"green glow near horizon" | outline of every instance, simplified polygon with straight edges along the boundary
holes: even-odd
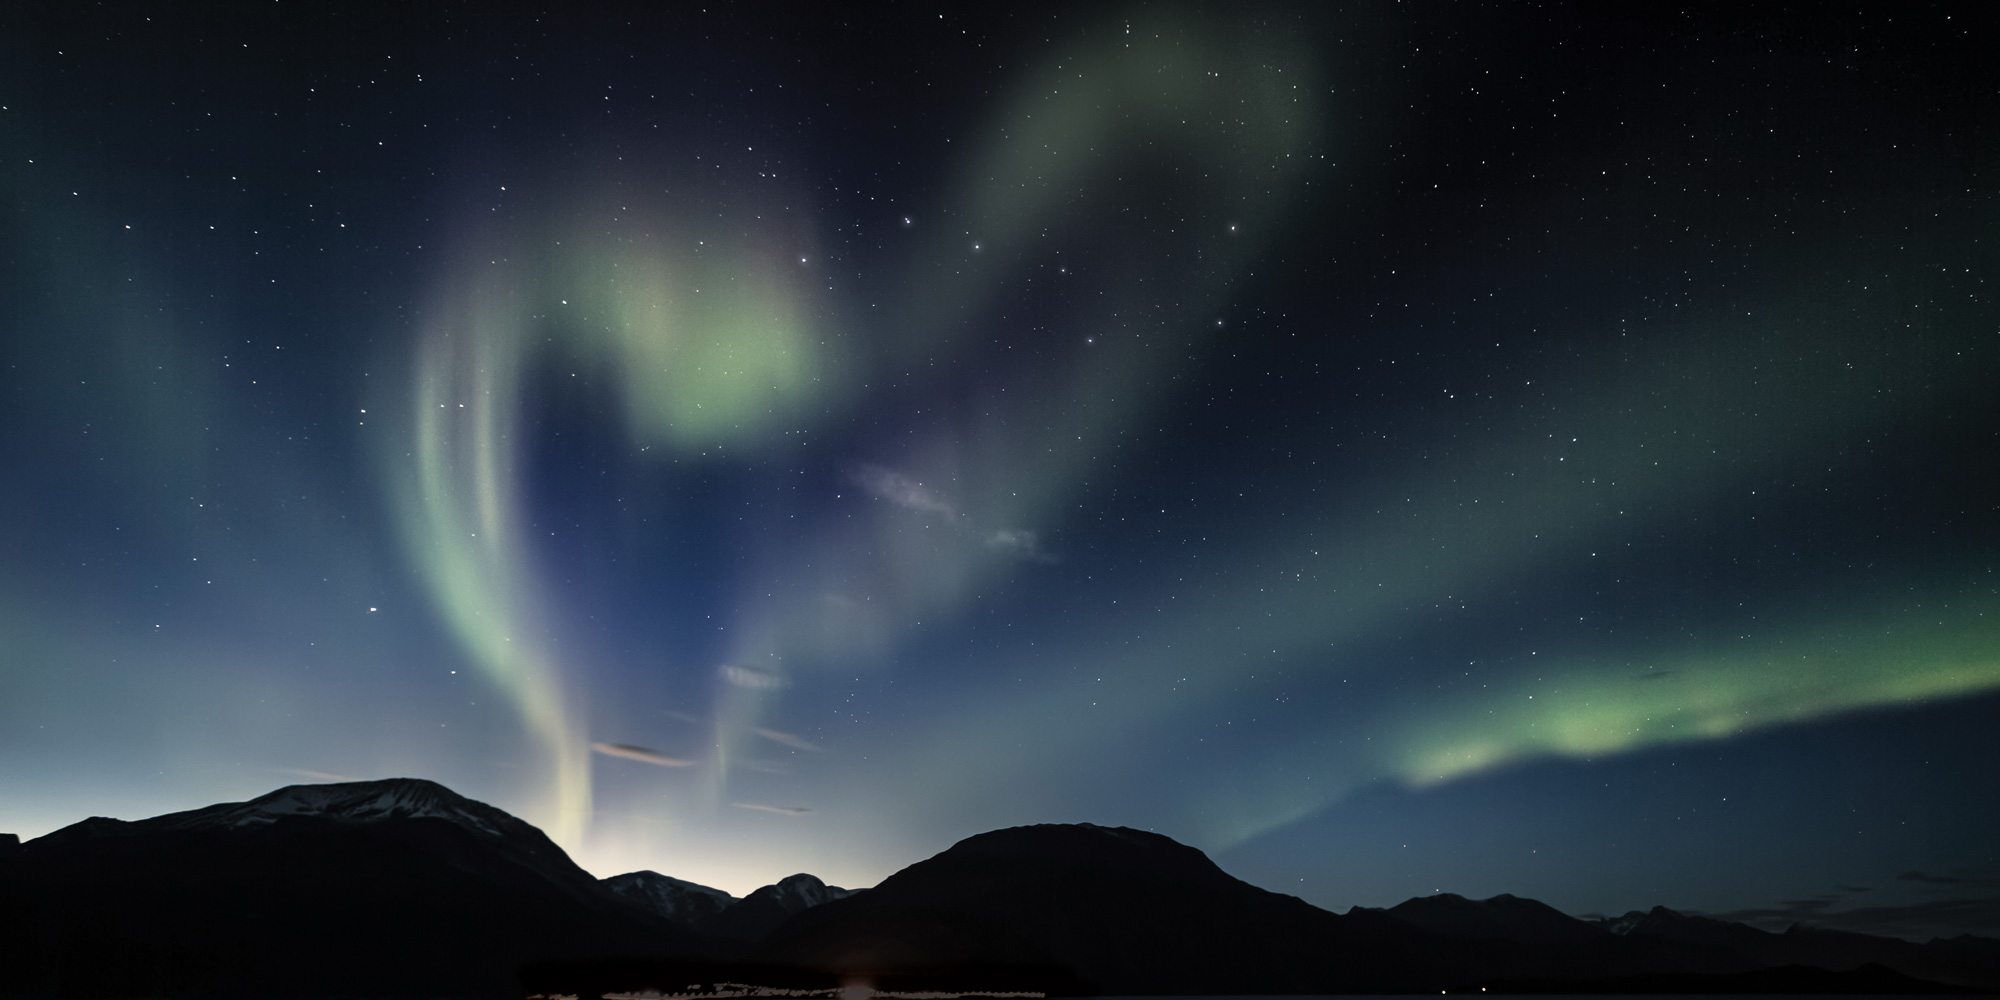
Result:
[[[1518,761],[1544,757],[1588,758],[1648,747],[1727,737],[1862,709],[1912,704],[2000,688],[2000,602],[1990,590],[1859,623],[1842,619],[1783,639],[1741,643],[1740,650],[1655,654],[1658,671],[1608,670],[1602,657],[1573,657],[1549,667],[1536,679],[1521,677],[1476,699],[1455,699],[1404,734],[1395,768],[1399,778],[1421,787]]]
[[[1322,510],[1224,558],[1227,577],[1253,582],[1191,608],[1171,588],[1125,595],[1129,605],[1180,608],[1172,617],[1120,623],[1121,636],[1088,635],[1041,654],[1071,667],[1037,689],[1009,691],[938,722],[920,783],[1013,784],[1066,760],[1190,723],[1266,667],[1358,679],[1393,677],[1392,667],[1360,660],[1354,651],[1372,635],[1418,626],[1410,611],[1444,601],[1488,606],[1508,587],[1566,571],[1629,538],[1664,531],[1664,519],[1704,513],[1755,489],[1767,466],[1735,461],[1736,454],[1812,457],[1985,393],[1975,368],[1934,371],[1877,366],[1871,379],[1854,379],[1848,361],[1894,354],[1893,335],[1853,322],[1851,303],[1819,301],[1792,307],[1775,295],[1770,315],[1834,315],[1838,326],[1798,321],[1780,331],[1753,319],[1670,330],[1646,354],[1560,373],[1560,384],[1587,386],[1559,408],[1536,408],[1455,439],[1468,459],[1437,467],[1421,456],[1365,485],[1334,491]],[[1377,702],[1364,716],[1307,736],[1190,786],[1173,820],[1204,848],[1224,849],[1311,815],[1371,782],[1390,780],[1422,786],[1538,758],[1616,753],[2000,688],[2000,643],[1991,639],[2000,610],[1949,618],[1956,632],[1885,610],[1897,598],[1832,593],[1818,598],[1859,609],[1854,621],[1878,620],[1884,639],[1789,608],[1759,616],[1789,636],[1789,648],[1719,655],[1642,648],[1550,657],[1567,666],[1555,712],[1544,700],[1553,665],[1483,666],[1492,689],[1475,701]],[[1591,675],[1605,663],[1634,660],[1677,671],[1677,679],[1640,683]],[[1054,720],[1042,740],[1013,750],[1015,719],[1037,715]],[[1738,420],[1718,400],[1756,400],[1759,420]],[[1098,676],[1120,683],[1116,704],[1098,704]],[[1887,399],[1926,398],[1935,409],[1915,412]],[[1991,599],[1960,595],[1948,602],[1961,610]],[[1767,356],[1807,359],[1774,371]],[[1901,391],[1921,377],[1923,393]]]
[[[1203,795],[1195,825],[1204,847],[1224,849],[1311,815],[1371,783],[1387,780],[1420,790],[1538,760],[1591,759],[1697,742],[1724,740],[1861,711],[1907,706],[2000,690],[2000,599],[1990,583],[1973,583],[1956,593],[1931,595],[1920,603],[1900,594],[1897,607],[1790,627],[1779,638],[1728,642],[1724,651],[1700,648],[1560,654],[1528,676],[1518,675],[1383,707],[1341,741],[1301,739],[1271,755],[1285,766],[1261,769]]]

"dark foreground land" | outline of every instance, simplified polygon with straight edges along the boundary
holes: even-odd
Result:
[[[1798,927],[1783,935],[1660,909],[1607,922],[1580,921],[1530,899],[1435,896],[1339,915],[1234,879],[1198,851],[1153,833],[1088,825],[1019,827],[975,836],[857,893],[800,874],[741,898],[649,871],[596,880],[528,823],[423,780],[287,787],[258,799],[132,822],[93,818],[27,843],[0,842],[0,997],[485,997],[770,991],[1070,995],[1232,995],[1480,992],[1520,994],[1916,994],[2000,991],[2000,940],[1967,937],[1923,943]]]

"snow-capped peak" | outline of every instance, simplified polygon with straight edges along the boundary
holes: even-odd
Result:
[[[622,898],[658,915],[690,923],[699,923],[710,920],[738,900],[722,890],[663,875],[648,870],[627,873],[603,879],[600,884]]]
[[[176,828],[237,828],[266,825],[288,816],[313,816],[351,823],[368,823],[394,819],[437,818],[495,837],[512,837],[534,828],[500,809],[464,797],[434,782],[410,777],[371,781],[287,786],[246,802],[220,804],[160,818],[161,825]]]
[[[788,913],[796,912],[851,895],[855,891],[840,887],[827,885],[817,877],[807,873],[799,873],[785,878],[774,884],[757,889],[752,895],[770,898]]]

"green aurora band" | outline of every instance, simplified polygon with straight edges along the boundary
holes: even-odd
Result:
[[[510,700],[548,765],[540,822],[564,845],[584,837],[591,803],[588,726],[566,665],[546,641],[546,601],[525,544],[517,441],[524,379],[535,364],[589,364],[614,375],[637,460],[776,454],[823,416],[858,406],[870,380],[968,356],[976,347],[960,331],[1071,241],[1114,225],[1131,265],[1067,313],[1077,349],[1062,376],[963,402],[950,425],[919,437],[900,471],[915,492],[798,545],[757,553],[768,588],[740,599],[731,659],[770,684],[717,683],[715,758],[707,762],[709,802],[721,802],[729,766],[792,671],[856,666],[895,646],[913,622],[954,614],[1025,551],[997,544],[1051,523],[1119,436],[1169,401],[1266,238],[1302,191],[1305,161],[1324,154],[1316,57],[1213,24],[1150,17],[1048,58],[1000,108],[955,185],[960,213],[929,231],[905,281],[909,299],[842,323],[809,280],[814,235],[790,222],[804,195],[705,220],[604,188],[543,233],[483,242],[449,283],[419,348],[411,448],[391,456],[406,543],[463,651]],[[1753,471],[1722,453],[1813,459],[1876,424],[1925,414],[1885,409],[1880,383],[1947,401],[1985,390],[1961,374],[1896,370],[1888,318],[1801,292],[1748,319],[1683,324],[1668,354],[1550,374],[1551,382],[1597,387],[1562,409],[1523,415],[1451,447],[1463,461],[1409,466],[1336,498],[1233,560],[1223,579],[1254,582],[1199,604],[1167,582],[1128,603],[1155,609],[1134,640],[1130,619],[1047,652],[1046,685],[1004,690],[940,712],[916,735],[918,764],[892,779],[959,801],[973,816],[997,786],[1024,791],[1066,780],[1066,764],[1141,732],[1175,727],[1273,662],[1344,678],[1382,673],[1353,653],[1372,634],[1412,626],[1411,609],[1491,599],[1506,587],[1590,557],[1651,521],[1755,487]],[[1375,780],[1421,787],[1536,758],[1601,756],[2000,687],[1992,581],[1983,579],[1918,610],[1904,596],[1859,595],[1837,625],[1792,613],[1783,638],[1676,653],[1559,649],[1477,688],[1395,698],[1352,731],[1315,733],[1284,751],[1191,781],[1179,818],[1203,848],[1227,848],[1310,814]],[[1145,231],[1120,231],[1101,191],[1146,171],[1170,179],[1176,216]],[[1113,709],[1094,705],[1099,676],[1133,693]],[[1765,399],[1761,420],[1740,423],[1725,402]],[[1042,718],[1046,736],[1020,746],[1021,718]],[[1871,362],[1874,381],[1837,373],[1844,359]],[[1175,288],[1175,309],[1158,309],[1160,281]]]
[[[1510,589],[1608,555],[1626,539],[1670,531],[1669,520],[1721,511],[1725,500],[1829,463],[1852,441],[1941,419],[1988,390],[1974,369],[1937,370],[1903,350],[1904,318],[1841,297],[1801,295],[1736,319],[1686,323],[1652,340],[1658,353],[1576,364],[1546,377],[1556,384],[1594,387],[1410,458],[1402,470],[1344,489],[1319,512],[1207,569],[1237,586],[1197,600],[1180,584],[1125,595],[1124,606],[1145,609],[1047,652],[1050,682],[1031,691],[1001,689],[931,726],[916,783],[940,791],[1008,786],[1055,803],[1080,790],[1029,775],[1068,775],[1064,761],[1117,758],[1120,745],[1156,745],[1158,733],[1189,729],[1207,708],[1238,696],[1255,679],[1288,671],[1369,682],[1380,700],[1364,717],[1336,722],[1249,762],[1192,777],[1174,822],[1205,849],[1225,849],[1315,813],[1371,782],[1389,780],[1420,787],[1506,765],[1552,757],[1587,757],[1736,734],[1848,712],[1975,694],[2000,688],[2000,615],[1991,574],[1967,575],[1960,586],[1915,603],[1906,591],[1828,597],[1841,611],[1799,610],[1797,594],[1765,599],[1758,634],[1783,629],[1784,644],[1663,654],[1656,640],[1641,649],[1556,650],[1494,650],[1520,666],[1468,692],[1428,690],[1403,698],[1382,696],[1399,672],[1360,653],[1377,636],[1436,626],[1420,616],[1438,608],[1499,603]],[[1022,745],[1017,719],[1047,719],[1047,734]],[[1115,709],[1099,703],[1107,680],[1121,693]],[[1672,679],[1643,684],[1634,679],[1645,668]],[[1610,663],[1633,663],[1630,671],[1594,677]],[[1730,404],[1748,399],[1754,411],[1746,421]],[[976,792],[957,807],[983,808]]]
[[[969,459],[947,438],[933,442],[916,478],[945,483],[974,468],[991,480],[947,515],[967,525],[940,548],[905,536],[894,512],[868,532],[823,539],[789,594],[742,608],[744,647],[733,658],[778,679],[771,687],[719,684],[715,761],[707,761],[711,803],[720,801],[730,753],[751,734],[786,663],[878,652],[910,621],[951,609],[973,585],[1021,553],[991,543],[1059,501],[1108,438],[1153,404],[1188,352],[1157,347],[1213,332],[1186,316],[1211,317],[1251,256],[1237,230],[1265,231],[1279,215],[1308,153],[1317,87],[1309,55],[1243,39],[1215,26],[1174,20],[1052,57],[1005,108],[960,182],[966,232],[932,237],[905,286],[919,291],[876,336],[883,367],[965,350],[950,331],[1028,269],[1023,261],[1065,223],[1088,184],[1108,185],[1164,156],[1202,175],[1188,184],[1212,215],[1181,283],[1180,315],[1158,319],[1143,277],[1131,279],[1078,325],[1101,328],[1104,345],[1029,404],[1047,414],[1041,433],[1010,441],[992,433]],[[702,221],[607,186],[545,234],[469,241],[466,269],[447,280],[417,351],[411,448],[389,455],[404,542],[461,649],[514,707],[549,768],[534,816],[560,844],[579,844],[592,813],[587,726],[566,666],[546,642],[546,599],[526,547],[517,441],[524,379],[534,364],[559,359],[615,373],[633,444],[659,458],[722,452],[742,458],[785,445],[782,435],[830,403],[853,403],[867,371],[859,358],[830,352],[826,332],[810,328],[802,271],[785,266],[812,237],[784,226],[792,208],[778,203]],[[846,596],[858,575],[867,593]],[[948,275],[936,262],[963,259]]]
[[[811,398],[818,353],[790,304],[795,294],[780,269],[748,254],[723,252],[715,239],[680,241],[693,247],[629,237],[606,240],[571,239],[545,282],[496,262],[491,271],[466,277],[443,299],[419,345],[413,406],[414,439],[396,498],[407,543],[451,632],[466,654],[515,707],[550,770],[536,814],[558,842],[576,846],[584,836],[591,806],[587,725],[566,666],[548,642],[547,599],[526,545],[519,448],[524,379],[561,336],[565,362],[595,363],[619,375],[631,435],[640,448],[679,454],[732,445],[756,445],[771,424]]]

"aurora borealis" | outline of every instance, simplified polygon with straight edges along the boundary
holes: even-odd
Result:
[[[426,776],[534,821],[599,876],[645,867],[740,893],[797,871],[864,886],[975,831],[1038,821],[1136,825],[1194,844],[1249,881],[1341,910],[1433,891],[1534,896],[1576,914],[1666,906],[1902,934],[2000,933],[2000,579],[2000,332],[1995,81],[1973,17],[1881,6],[1833,17],[1751,7],[1666,16],[1423,5],[825,10],[355,11],[277,6],[39,11],[4,34],[6,472],[0,502],[0,829],[35,836],[93,813],[133,818],[333,778]]]

